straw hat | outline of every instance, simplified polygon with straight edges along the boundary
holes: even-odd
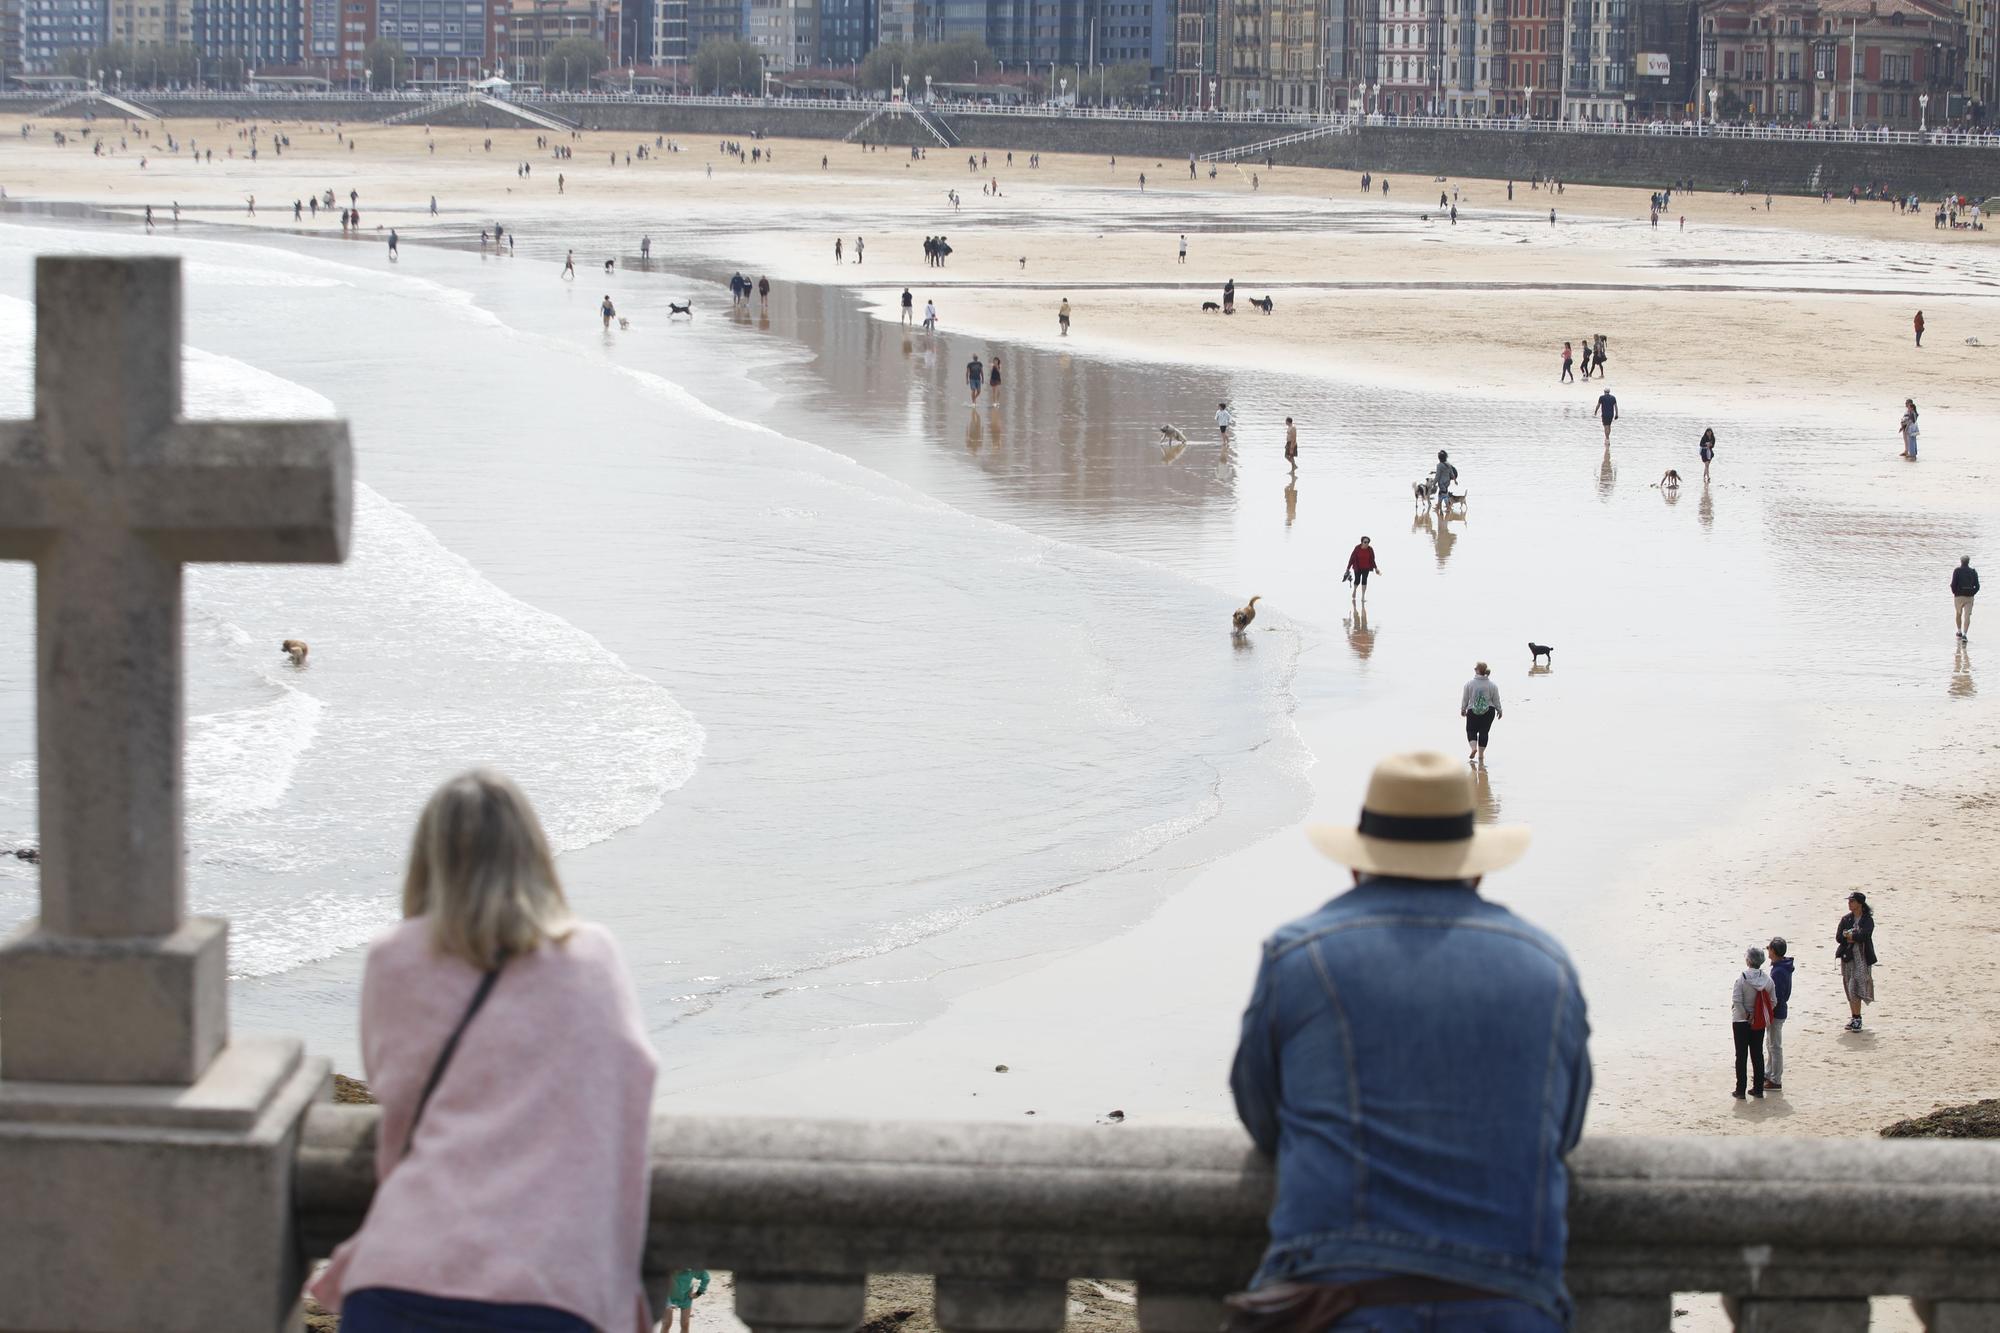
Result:
[[[1530,832],[1523,826],[1475,828],[1473,789],[1465,765],[1437,752],[1414,752],[1387,757],[1374,769],[1357,827],[1311,826],[1306,831],[1317,848],[1331,859],[1365,873],[1431,880],[1469,879],[1512,864],[1525,852]]]

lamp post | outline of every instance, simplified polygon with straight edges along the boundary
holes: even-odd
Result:
[[[910,79],[908,75],[904,74],[901,80],[903,87],[903,100],[906,105],[909,101],[909,89]]]
[[[933,103],[933,96],[932,92],[933,76],[927,73],[924,77],[926,90],[926,104],[929,105]]]
[[[1058,106],[1066,105],[1067,101],[1067,86],[1069,81],[1067,77],[1063,77],[1058,80],[1060,92],[1059,91]]]
[[[1922,93],[1917,98],[1920,109],[1920,133],[1927,131],[1927,108],[1930,98],[1928,93]]]
[[[1208,82],[1209,100],[1209,109],[1212,111],[1217,109],[1217,82],[1212,79]]]
[[[1534,118],[1534,105],[1533,101],[1534,91],[1532,83],[1525,88],[1526,100],[1526,118],[1531,124]]]
[[[1712,87],[1708,89],[1709,118],[1712,125],[1716,119],[1716,105],[1720,90]]]

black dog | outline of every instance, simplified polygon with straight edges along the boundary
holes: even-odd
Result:
[[[1219,303],[1212,301],[1202,302],[1201,309],[1204,312],[1219,312],[1221,308]]]
[[[1552,667],[1552,654],[1553,650],[1551,646],[1538,644],[1531,641],[1528,646],[1531,650],[1531,663],[1542,658],[1546,657]]]
[[[692,319],[692,301],[684,304],[669,303],[669,317],[671,318],[676,315],[684,315]]]
[[[1267,296],[1260,300],[1253,297],[1249,302],[1252,306],[1260,308],[1267,315],[1271,314],[1273,309],[1273,299]]]

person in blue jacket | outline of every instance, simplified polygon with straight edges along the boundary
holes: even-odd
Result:
[[[1788,1013],[1788,1003],[1792,988],[1794,961],[1789,957],[1786,939],[1780,936],[1771,938],[1768,947],[1771,963],[1768,972],[1774,988],[1775,1012],[1766,1032],[1766,1089],[1781,1088],[1783,1059],[1782,1032]]]

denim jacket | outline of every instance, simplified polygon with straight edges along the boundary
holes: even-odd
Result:
[[[1410,1273],[1463,1284],[1532,1304],[1567,1327],[1572,1308],[1561,1278],[1567,1240],[1565,1156],[1578,1142],[1591,1087],[1585,1005],[1574,968],[1556,941],[1464,884],[1374,878],[1279,931],[1267,942],[1231,1077],[1238,1113],[1259,1149],[1276,1158],[1277,1191],[1269,1221],[1271,1241],[1252,1287],[1290,1280],[1347,1281]]]

